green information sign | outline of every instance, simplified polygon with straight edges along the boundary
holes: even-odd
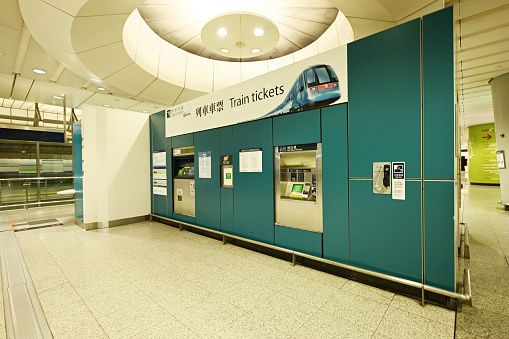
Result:
[[[226,173],[226,179],[231,179],[232,176],[231,173]]]
[[[469,180],[471,183],[486,184],[500,184],[496,152],[497,150],[495,128],[493,123],[473,126],[469,126],[469,147],[468,170]]]

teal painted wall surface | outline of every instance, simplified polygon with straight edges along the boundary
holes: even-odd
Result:
[[[424,179],[454,179],[454,70],[453,39],[454,35],[453,28],[453,6],[423,17],[423,91],[424,113],[423,117],[424,125]]]
[[[234,148],[233,152],[234,170],[234,185],[235,189],[234,200],[234,230],[235,234],[251,239],[271,244],[274,244],[274,204],[272,130],[272,119],[260,120],[233,126],[233,140]],[[252,148],[261,148],[263,153],[262,164],[262,172],[251,173],[253,172],[243,173],[239,172],[239,151],[242,149],[250,149]]]
[[[233,234],[234,230],[233,205],[234,201],[235,177],[233,179],[233,188],[225,187],[220,187],[220,193],[221,219],[221,231]],[[228,126],[219,129],[220,145],[220,156],[229,155],[233,155],[233,126]]]
[[[338,105],[322,108],[321,112],[322,132],[322,153],[323,207],[323,252],[324,258],[349,264],[349,245],[348,190],[348,155],[347,116],[347,104]]]
[[[81,120],[73,124],[73,149],[74,165],[73,172],[75,177],[74,181],[75,199],[75,217],[84,223],[83,195],[83,171],[82,166],[83,162],[82,151],[82,122]]]
[[[190,133],[188,134],[172,137],[172,147],[174,148],[192,146],[194,145],[194,133]]]
[[[277,116],[273,118],[273,146],[279,146],[300,144],[317,143],[321,142],[320,117],[320,109],[313,110],[287,115]]]
[[[220,182],[219,153],[219,129],[214,129],[195,133],[194,134],[195,170],[195,216],[197,225],[216,230],[220,230],[221,216]],[[211,152],[211,178],[200,178],[199,152]]]
[[[157,151],[166,151],[165,139],[165,110],[157,113],[152,114],[149,119],[150,121],[150,134],[151,156],[151,167],[152,165],[152,152]],[[163,195],[154,195],[151,187],[152,201],[152,206],[151,210],[153,214],[161,216],[168,217],[167,204],[167,197]],[[152,173],[151,175],[151,181],[152,179]],[[169,173],[167,171],[167,176]]]
[[[172,138],[166,138],[165,141],[166,152],[167,176],[167,188],[166,205],[165,212],[163,216],[169,218],[173,218],[173,184],[172,175],[173,171],[172,156]]]
[[[422,282],[421,201],[421,181],[406,181],[406,200],[392,200],[391,195],[372,194],[372,180],[350,180],[350,225],[351,265],[419,282]]]
[[[322,234],[298,229],[275,225],[275,245],[319,257],[322,257]]]
[[[425,236],[425,283],[431,285],[451,291],[455,291],[455,258],[456,254],[454,236],[454,182],[434,181],[429,181],[424,183],[424,204]]]
[[[421,73],[420,50],[420,20],[416,19],[407,23],[356,41],[348,45],[349,152],[350,178],[372,178],[372,163],[387,161],[406,161],[406,178],[421,178]]]

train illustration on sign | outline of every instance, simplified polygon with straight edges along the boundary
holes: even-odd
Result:
[[[334,70],[330,65],[322,64],[317,64],[306,69],[298,76],[283,102],[270,112],[260,118],[281,114],[296,112],[314,108],[326,106],[336,101],[341,98],[341,93],[339,84],[339,80]]]

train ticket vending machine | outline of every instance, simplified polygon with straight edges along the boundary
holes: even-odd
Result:
[[[275,147],[275,206],[276,224],[284,226],[322,233],[323,232],[322,169],[322,164],[321,143],[280,146]]]
[[[195,217],[195,185],[194,174],[195,170],[194,161],[194,146],[188,147],[174,148],[172,153],[173,157],[173,201],[174,213]]]

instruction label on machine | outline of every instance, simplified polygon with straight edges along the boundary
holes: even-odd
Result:
[[[211,178],[211,151],[207,151],[209,152],[199,152],[199,178]]]
[[[405,200],[405,162],[392,162],[392,199],[399,200]]]

